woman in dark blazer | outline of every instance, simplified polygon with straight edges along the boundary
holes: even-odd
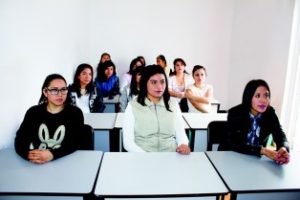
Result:
[[[274,109],[270,104],[270,90],[268,84],[263,80],[259,79],[257,80],[251,80],[246,86],[244,90],[242,103],[232,108],[228,112],[228,134],[224,142],[219,145],[219,150],[233,150],[242,153],[260,156],[264,155],[280,164],[288,163],[289,159],[289,145],[285,134],[282,129],[279,121]],[[276,145],[276,150],[265,148],[270,134],[271,134]]]

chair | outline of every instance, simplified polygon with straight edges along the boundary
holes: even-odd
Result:
[[[211,151],[213,150],[213,146],[214,144],[218,144],[218,145],[223,141],[227,134],[227,121],[213,121],[208,124],[207,135],[207,151]]]
[[[94,150],[94,130],[90,125],[86,124],[85,123],[83,129],[84,137],[81,139],[80,144],[81,142],[80,149],[83,150]]]

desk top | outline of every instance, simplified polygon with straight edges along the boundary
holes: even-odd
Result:
[[[124,113],[117,113],[117,115],[115,123],[115,128],[121,128],[123,127]],[[188,124],[187,124],[185,120],[183,120],[184,122],[184,127],[185,129],[189,129],[190,128]]]
[[[1,162],[0,169],[0,194],[16,194],[20,193],[31,194],[86,194],[92,191],[103,153],[99,151],[78,151],[66,156],[42,165],[32,163],[22,158],[15,153],[14,149],[5,149],[0,151],[0,158]]]
[[[226,121],[227,119],[227,113],[183,113],[183,117],[186,121],[190,128],[195,129],[207,129],[208,125],[211,121]]]
[[[222,177],[231,191],[236,192],[266,191],[281,191],[296,190],[300,191],[300,180],[299,176],[300,162],[300,153],[291,153],[290,163],[283,165],[278,165],[273,161],[265,157],[264,156],[260,158],[252,155],[247,155],[235,152],[227,151],[212,151],[206,153],[219,173]]]
[[[105,153],[104,155],[95,189],[95,193],[97,196],[116,197],[129,197],[127,196],[135,197],[147,195],[148,196],[169,196],[208,195],[226,194],[228,191],[224,184],[203,152],[192,153],[189,155],[183,155],[173,152],[165,153],[161,152],[157,153],[118,153],[112,152],[110,153]]]
[[[94,129],[113,129],[114,127],[117,114],[118,113],[85,113],[84,116],[84,123],[87,124],[91,125]]]
[[[119,101],[120,99],[120,95],[114,95],[112,99],[107,98],[109,97],[104,97],[103,100],[104,103],[110,103],[115,104],[121,102]]]

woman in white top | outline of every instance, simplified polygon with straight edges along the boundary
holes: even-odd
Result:
[[[156,64],[162,67],[163,68],[165,73],[168,78],[171,72],[171,68],[167,65],[167,61],[164,55],[160,54],[162,55],[158,55],[156,59]]]
[[[205,83],[205,82],[207,75],[206,70],[203,66],[197,65],[193,67],[193,77],[195,82],[187,88],[185,94],[188,100],[189,112],[200,112],[207,113],[211,111],[211,102],[213,98],[213,87],[210,85]]]
[[[188,145],[189,142],[185,132],[183,119],[177,102],[171,99],[167,90],[168,84],[166,75],[163,69],[157,65],[151,65],[146,67],[142,75],[140,86],[140,93],[136,98],[129,102],[124,114],[123,129],[123,142],[125,150],[132,152],[177,152],[183,154],[190,154],[190,149]]]
[[[126,108],[129,101],[130,101],[138,95],[140,90],[140,82],[142,74],[145,68],[143,67],[139,67],[132,71],[132,77],[133,77],[130,83],[124,87],[124,88],[121,93],[120,101],[121,105],[121,112],[124,112]]]
[[[174,98],[179,104],[182,112],[188,112],[188,108],[187,101],[185,94],[185,89],[194,82],[193,78],[185,71],[186,64],[184,60],[181,58],[176,58],[173,63],[174,65],[174,70],[170,75],[169,80],[169,84],[168,89],[170,96]]]
[[[102,94],[97,92],[96,87],[93,82],[93,70],[92,66],[86,63],[81,63],[77,68],[75,73],[74,78],[73,84],[70,85],[68,89],[68,95],[71,100],[71,104],[78,107],[82,110],[83,113],[100,113],[104,111],[105,107]]]
[[[123,75],[121,79],[120,86],[120,91],[122,94],[122,90],[123,90],[125,86],[130,85],[130,84],[132,77],[133,70],[134,70],[139,67],[143,66],[143,65],[142,61],[138,58],[136,58],[131,61],[129,71],[124,74]]]

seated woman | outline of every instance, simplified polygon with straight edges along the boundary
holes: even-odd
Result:
[[[206,113],[211,112],[211,102],[213,98],[213,87],[210,85],[205,83],[205,82],[207,75],[206,70],[203,66],[197,65],[193,68],[192,74],[193,72],[194,83],[187,88],[185,94],[188,100],[188,104],[189,112],[199,112]]]
[[[166,74],[168,78],[171,72],[172,72],[171,69],[167,64],[167,63],[166,59],[164,55],[158,55],[156,59],[156,64],[162,67],[163,68],[165,73],[166,73]]]
[[[119,79],[117,75],[116,74],[116,68],[113,62],[111,61],[105,61],[98,72],[95,82],[97,90],[98,93],[103,95],[103,97],[112,97],[118,94],[119,94]]]
[[[123,92],[122,90],[120,100],[121,106],[121,112],[124,112],[127,106],[129,101],[130,101],[138,95],[140,90],[140,82],[142,74],[144,70],[144,67],[139,67],[134,70],[133,69],[132,75],[133,79],[132,77],[131,83],[124,87]]]
[[[106,61],[110,61],[111,59],[111,57],[109,53],[105,52],[103,53],[102,53],[98,64],[98,68],[97,69],[100,67],[101,69],[101,65]]]
[[[187,98],[185,96],[185,89],[194,82],[192,77],[185,71],[186,64],[184,60],[181,58],[176,58],[173,63],[174,65],[174,71],[170,74],[168,88],[170,96],[174,98],[179,104],[182,112],[188,112]]]
[[[130,64],[129,71],[124,74],[123,75],[121,79],[120,90],[121,93],[123,89],[124,89],[124,87],[130,84],[132,77],[133,70],[135,70],[137,68],[142,66],[143,64],[141,60],[137,58],[136,58],[132,60]]]
[[[23,121],[20,126],[16,134],[15,143],[15,150],[20,156],[34,163],[42,164],[69,154],[80,148],[80,141],[83,135],[82,135],[84,123],[82,111],[78,108],[67,103],[67,94],[68,90],[66,81],[60,74],[52,74],[47,76],[42,87],[42,93],[38,105],[32,107],[27,111]]]
[[[264,155],[273,160],[279,164],[283,164],[289,162],[289,152],[288,154],[289,147],[286,136],[282,129],[279,121],[274,109],[270,104],[270,90],[268,84],[263,80],[260,79],[256,80],[252,80],[246,84],[243,94],[242,103],[232,108],[228,112],[228,135],[223,143],[220,143],[219,150],[233,150],[242,153],[260,156]],[[266,147],[267,142],[270,135],[272,135],[275,143],[276,143],[276,150],[273,150]]]
[[[141,79],[140,90],[138,97],[129,102],[124,114],[123,131],[123,139],[124,147],[127,151],[132,152],[177,152],[183,154],[190,154],[190,149],[188,145],[189,142],[185,132],[183,120],[179,106],[177,102],[171,99],[167,90],[168,86],[167,82],[167,78],[162,67],[155,65],[146,67]]]
[[[74,81],[72,85],[70,85],[68,89],[69,89],[68,94],[71,100],[71,104],[76,106],[80,108],[83,112],[84,113],[100,113],[104,111],[105,107],[102,95],[98,93],[97,92],[96,88],[93,82],[93,69],[91,65],[84,63],[78,66],[75,73],[74,77]]]

